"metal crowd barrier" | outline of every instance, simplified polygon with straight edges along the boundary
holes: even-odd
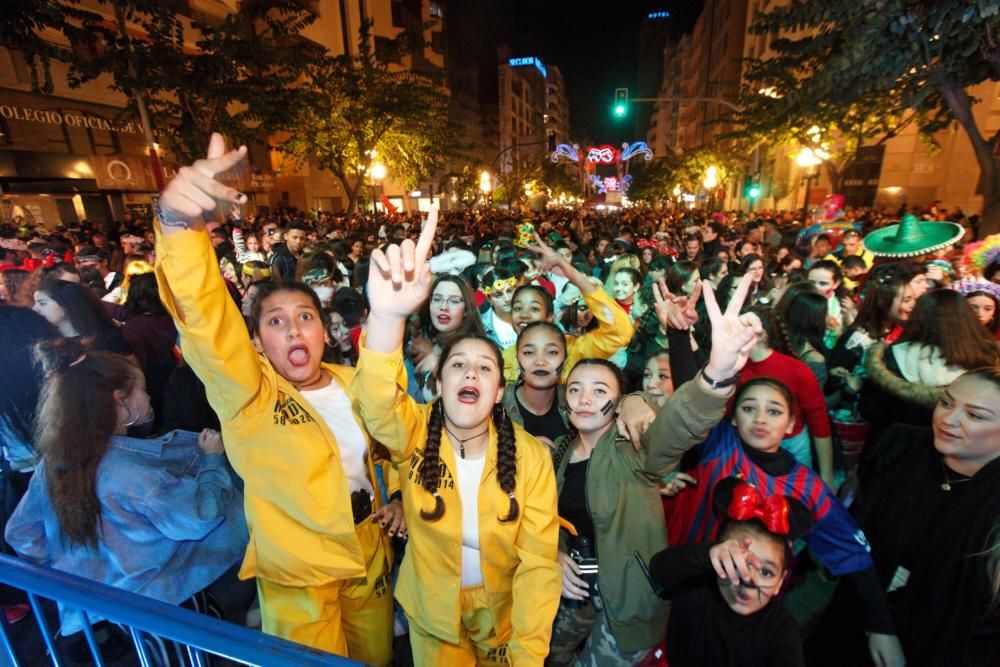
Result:
[[[80,610],[85,621],[83,630],[95,667],[106,667],[91,625],[91,614],[123,627],[135,646],[138,662],[143,667],[159,667],[162,662],[150,648],[149,639],[172,641],[183,650],[179,655],[192,667],[207,667],[213,654],[234,663],[264,667],[356,667],[360,663],[162,602],[101,584],[63,572],[39,566],[0,554],[0,583],[26,592],[49,661],[56,667],[75,664],[63,655],[45,615],[42,599],[55,601]],[[19,658],[12,627],[0,611],[0,663],[15,666],[38,667],[39,655]],[[26,616],[18,625],[32,622]]]

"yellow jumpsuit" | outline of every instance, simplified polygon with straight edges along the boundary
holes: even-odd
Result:
[[[557,562],[558,534],[556,485],[549,450],[516,425],[516,498],[520,506],[520,516],[507,524],[498,520],[508,514],[509,499],[497,482],[497,434],[492,424],[478,500],[482,586],[462,588],[462,515],[463,509],[455,476],[455,455],[444,431],[441,436],[440,456],[442,468],[438,490],[446,509],[438,521],[425,521],[418,513],[434,508],[434,499],[420,484],[419,467],[422,461],[431,405],[419,405],[407,394],[402,352],[383,354],[364,348],[363,341],[355,382],[356,405],[373,437],[386,446],[400,465],[399,476],[409,539],[396,587],[396,597],[408,616],[415,665],[456,667],[479,664],[543,665],[561,592],[561,571]]]
[[[157,224],[156,271],[162,301],[175,321],[185,358],[205,385],[208,401],[220,418],[228,459],[245,484],[245,510],[250,537],[239,577],[257,579],[264,632],[372,664],[389,665],[392,651],[392,598],[389,582],[389,550],[379,526],[370,520],[354,525],[348,485],[335,436],[299,392],[254,350],[240,313],[224,285],[207,233],[183,229],[162,235]],[[323,365],[350,397],[354,368]],[[376,478],[369,455],[369,476]]]

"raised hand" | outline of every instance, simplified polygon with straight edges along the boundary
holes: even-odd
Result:
[[[547,272],[557,267],[561,267],[565,264],[565,259],[546,244],[537,231],[533,231],[533,236],[536,242],[532,245],[527,245],[526,249],[539,255],[540,257],[536,262],[537,269],[541,272]]]
[[[742,582],[748,584],[752,582],[751,568],[761,571],[762,567],[760,561],[749,548],[753,540],[749,537],[744,536],[737,539],[733,538],[719,543],[710,548],[709,555],[713,568],[720,579],[728,579],[733,586],[737,586]]]
[[[201,224],[203,214],[216,210],[218,201],[241,205],[247,201],[246,195],[215,180],[216,175],[230,169],[246,157],[246,146],[226,152],[224,140],[220,134],[213,132],[205,159],[195,161],[193,165],[180,168],[177,175],[161,194],[158,203],[163,212],[176,218],[185,220],[190,227]]]
[[[427,259],[437,227],[438,209],[431,209],[416,244],[409,238],[398,244],[392,244],[384,251],[376,248],[372,253],[367,288],[368,297],[371,305],[371,315],[376,319],[405,319],[427,299],[432,282],[430,267]]]
[[[752,274],[746,274],[742,278],[724,314],[720,310],[711,285],[703,280],[705,305],[712,327],[712,349],[705,373],[716,380],[724,380],[735,376],[744,366],[762,328],[759,318],[753,313],[739,314],[749,291],[752,281]]]
[[[664,279],[660,279],[657,283],[653,283],[654,308],[663,329],[672,328],[686,330],[693,326],[697,319],[696,305],[702,293],[702,281],[698,283],[690,296],[673,296],[668,288]]]

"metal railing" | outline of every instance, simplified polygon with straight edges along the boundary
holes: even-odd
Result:
[[[49,661],[56,667],[71,664],[65,657],[46,618],[42,600],[51,600],[81,611],[84,635],[95,665],[101,667],[107,664],[101,654],[92,626],[91,615],[122,626],[134,644],[139,662],[143,667],[157,667],[161,663],[147,640],[158,639],[172,641],[182,649],[181,657],[192,667],[203,667],[209,664],[209,654],[247,665],[294,667],[353,667],[362,664],[179,607],[101,584],[63,572],[39,566],[0,554],[0,583],[26,592]],[[0,612],[0,664],[37,667],[39,656],[19,657],[11,626]],[[31,623],[25,618],[18,623]]]

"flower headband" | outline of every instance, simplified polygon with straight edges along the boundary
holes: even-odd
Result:
[[[505,279],[499,279],[495,280],[492,286],[486,286],[482,288],[482,292],[487,296],[489,296],[494,292],[500,291],[507,287],[513,288],[516,287],[518,281],[517,277],[512,277]]]
[[[244,264],[242,268],[242,274],[248,276],[252,277],[259,272],[259,275],[263,278],[271,278],[271,271],[270,267],[261,267],[255,268],[246,264]]]
[[[990,294],[998,301],[1000,301],[1000,286],[989,281],[966,278],[951,284],[949,288],[965,295],[972,294],[978,292],[984,292]]]

